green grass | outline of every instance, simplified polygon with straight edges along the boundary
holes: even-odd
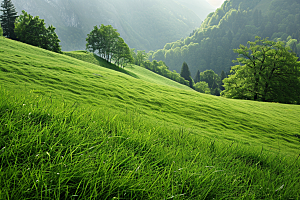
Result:
[[[138,77],[133,73],[131,73],[113,64],[108,62],[102,58],[92,53],[90,53],[86,51],[71,51],[67,52],[63,52],[64,54],[80,60],[104,67],[110,69],[124,73],[130,75],[134,77]]]
[[[143,69],[133,66],[134,73],[138,78],[79,60],[6,39],[0,38],[0,195],[0,199],[214,199],[300,199],[299,122],[300,106],[226,99],[162,84],[165,80],[148,82],[142,79]]]
[[[91,53],[87,53],[86,51],[73,51],[71,52],[64,52],[64,54],[83,61],[94,64],[117,71],[119,71],[132,76],[133,77],[140,79],[144,81],[161,85],[169,86],[174,87],[179,89],[190,90],[191,90],[191,88],[171,80],[155,73],[151,72],[151,71],[139,66],[133,65],[128,65],[124,69],[117,66],[113,64],[107,62],[98,56]]]

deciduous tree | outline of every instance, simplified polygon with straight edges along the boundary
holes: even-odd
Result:
[[[207,83],[203,81],[199,81],[201,82],[197,82],[194,87],[195,87],[195,90],[201,93],[210,94],[211,94],[210,87],[209,89],[208,83]]]
[[[200,73],[200,81],[204,81],[204,82],[208,83],[209,89],[210,87],[211,94],[219,96],[220,95],[220,91],[219,87],[220,79],[218,75],[212,70],[207,70],[205,71]]]
[[[133,60],[133,58],[131,54],[130,49],[123,39],[120,37],[119,36],[118,41],[116,44],[115,50],[113,55],[114,61],[115,59],[115,65],[116,63],[119,67],[121,65],[123,68],[127,63],[131,63]]]
[[[22,42],[35,46],[43,48],[47,50],[53,51],[58,53],[62,52],[59,44],[60,40],[58,38],[57,34],[55,33],[55,29],[52,25],[47,28],[45,27],[45,23],[43,19],[39,19],[38,15],[34,17],[29,14],[23,10],[21,15],[16,19],[15,26],[15,32],[17,39],[21,41]]]
[[[141,51],[137,51],[136,58],[136,64],[140,66],[141,66],[141,64],[145,61],[147,57],[147,52],[146,54],[145,50]]]
[[[239,57],[235,62],[239,63],[239,65],[233,66],[231,72],[234,74],[223,80],[225,89],[222,94],[227,97],[234,98],[257,100],[287,103],[300,103],[300,63],[296,60],[298,59],[288,46],[287,48],[284,43],[280,41],[278,42],[269,41],[268,38],[262,39],[257,36],[255,42],[248,42],[248,46],[240,45],[240,49],[234,49],[234,52],[238,53]]]
[[[115,60],[115,61],[118,65],[122,62],[132,61],[132,57],[131,52],[128,46],[124,41],[123,39],[119,37],[121,35],[110,25],[106,26],[102,24],[98,29],[98,26],[94,26],[94,28],[87,36],[86,40],[87,42],[86,47],[89,51],[97,54],[101,57],[109,62],[113,59]]]

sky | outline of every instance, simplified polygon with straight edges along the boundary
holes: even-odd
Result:
[[[221,7],[221,6],[225,0],[205,0],[213,6],[213,7],[217,8]]]

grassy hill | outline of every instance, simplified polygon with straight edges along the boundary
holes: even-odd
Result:
[[[76,59],[67,55],[86,53],[75,52],[61,55],[0,37],[0,199],[214,199],[296,199],[300,197],[299,147],[300,145],[299,106],[236,100],[227,99],[198,93],[192,90],[177,87],[176,83],[136,66],[129,67],[120,72]]]
[[[191,88],[174,81],[152,72],[142,67],[134,65],[129,65],[124,69],[110,63],[107,63],[105,60],[98,56],[91,53],[89,53],[85,51],[73,51],[69,52],[64,52],[64,54],[83,61],[94,64],[117,71],[119,71],[141,80],[161,85],[169,86],[174,87],[180,89],[188,90],[192,90]]]

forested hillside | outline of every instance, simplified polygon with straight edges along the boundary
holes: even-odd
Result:
[[[293,0],[286,1],[284,0],[232,0],[225,1],[221,8],[210,14],[198,30],[194,31],[190,37],[171,43],[167,43],[164,48],[152,53],[149,59],[156,60],[162,60],[168,65],[170,69],[179,71],[183,62],[187,62],[193,77],[198,70],[203,71],[211,69],[220,74],[222,70],[229,71],[232,65],[232,60],[237,59],[237,54],[233,53],[233,49],[238,48],[240,44],[246,45],[248,41],[253,41],[255,36],[268,37],[272,40],[279,40],[286,41],[289,46],[296,52],[300,52],[300,44],[298,44],[300,37],[300,2]]]
[[[143,1],[131,0],[121,1],[123,0],[91,0],[87,1],[75,0],[70,1],[66,0],[50,0],[46,1],[36,0],[12,0],[19,14],[23,10],[34,16],[40,16],[47,24],[51,24],[56,27],[56,31],[61,43],[63,51],[76,50],[84,50],[86,42],[85,39],[88,33],[92,30],[94,25],[111,25],[118,30],[121,36],[130,47],[140,50],[154,50],[163,48],[165,43],[175,41],[181,38],[187,37],[192,31],[200,26],[202,20],[195,14],[197,8],[193,11],[183,4],[174,0],[166,0],[162,1],[156,0]],[[209,4],[203,0],[203,5]]]

